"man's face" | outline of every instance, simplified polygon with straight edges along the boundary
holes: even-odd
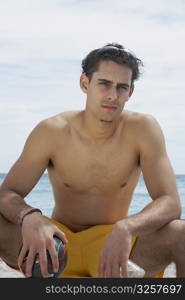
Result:
[[[132,71],[129,67],[122,65],[116,63],[112,61],[101,61],[98,70],[94,72],[90,82],[86,75],[81,75],[81,86],[83,90],[87,95],[86,109],[91,110],[96,117],[98,119],[105,122],[111,122],[119,118],[122,111],[125,105],[132,93],[134,88],[131,84],[132,75]],[[83,82],[86,88],[83,88]]]

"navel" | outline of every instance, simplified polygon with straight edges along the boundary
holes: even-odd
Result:
[[[51,168],[55,167],[54,166],[54,165],[51,159],[50,159],[48,163],[48,167]]]
[[[64,184],[65,186],[69,188],[71,188],[71,186],[69,184],[65,183]]]
[[[126,181],[125,183],[124,183],[119,187],[121,188],[125,187],[127,183]]]

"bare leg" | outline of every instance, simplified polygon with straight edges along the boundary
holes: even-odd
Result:
[[[176,263],[177,271],[177,277],[185,277],[185,220],[174,220],[159,230],[151,234],[140,237],[136,240],[136,243],[131,252],[130,259],[143,268],[146,272],[145,277],[151,277],[163,270],[172,261]]]
[[[17,225],[11,223],[7,220],[0,214],[0,257],[9,265],[15,268],[18,268],[17,262],[19,253],[22,245],[22,241],[21,228]]]

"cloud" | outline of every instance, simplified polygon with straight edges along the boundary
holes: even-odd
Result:
[[[81,109],[84,105],[84,96],[79,89],[80,62],[88,52],[109,42],[119,42],[135,52],[144,62],[143,74],[140,81],[136,82],[136,89],[127,107],[130,109],[152,114],[157,118],[165,134],[170,152],[176,151],[178,155],[174,159],[177,172],[185,172],[181,162],[182,158],[181,148],[185,143],[184,132],[185,128],[184,115],[184,99],[185,89],[184,84],[185,62],[184,58],[185,48],[185,32],[184,28],[185,22],[185,2],[181,0],[155,0],[130,1],[114,0],[91,1],[77,0],[58,0],[54,1],[46,0],[16,0],[0,1],[0,79],[2,87],[0,91],[0,124],[4,131],[0,136],[4,138],[5,145],[1,157],[6,157],[6,147],[11,148],[10,137],[14,131],[14,127],[19,132],[21,126],[20,137],[21,146],[26,135],[33,126],[42,119],[64,110]]]
[[[133,45],[136,50],[138,46],[144,53],[150,51],[151,56],[152,47],[155,54],[167,46],[165,41],[173,41],[174,33],[176,38],[176,44],[181,43],[178,37],[184,36],[184,31],[180,28],[179,23],[174,24],[170,16],[183,16],[183,4],[180,6],[181,1],[155,1],[155,4],[150,1],[131,1],[129,4],[124,1],[68,1],[53,1],[53,6],[50,1],[19,1],[11,5],[13,1],[8,0],[9,5],[1,3],[4,7],[5,13],[2,14],[0,20],[0,32],[2,37],[8,39],[17,41],[17,48],[16,57],[58,57],[79,58],[83,52],[83,47],[85,54],[87,49],[99,46],[111,40],[120,41],[127,44],[130,49]],[[151,14],[158,13],[159,17],[164,12],[169,16],[169,20],[162,25],[155,17],[151,18]],[[170,47],[175,47],[174,41]],[[3,6],[0,11],[3,12]]]

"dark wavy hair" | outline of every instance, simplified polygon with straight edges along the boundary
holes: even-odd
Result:
[[[104,46],[100,48],[94,50],[89,53],[82,61],[82,74],[86,74],[90,81],[92,78],[93,73],[97,71],[100,63],[102,61],[110,60],[114,62],[119,64],[128,66],[132,71],[132,83],[140,77],[140,67],[143,66],[143,62],[138,58],[129,50],[128,50],[123,46],[117,43],[109,43]]]

